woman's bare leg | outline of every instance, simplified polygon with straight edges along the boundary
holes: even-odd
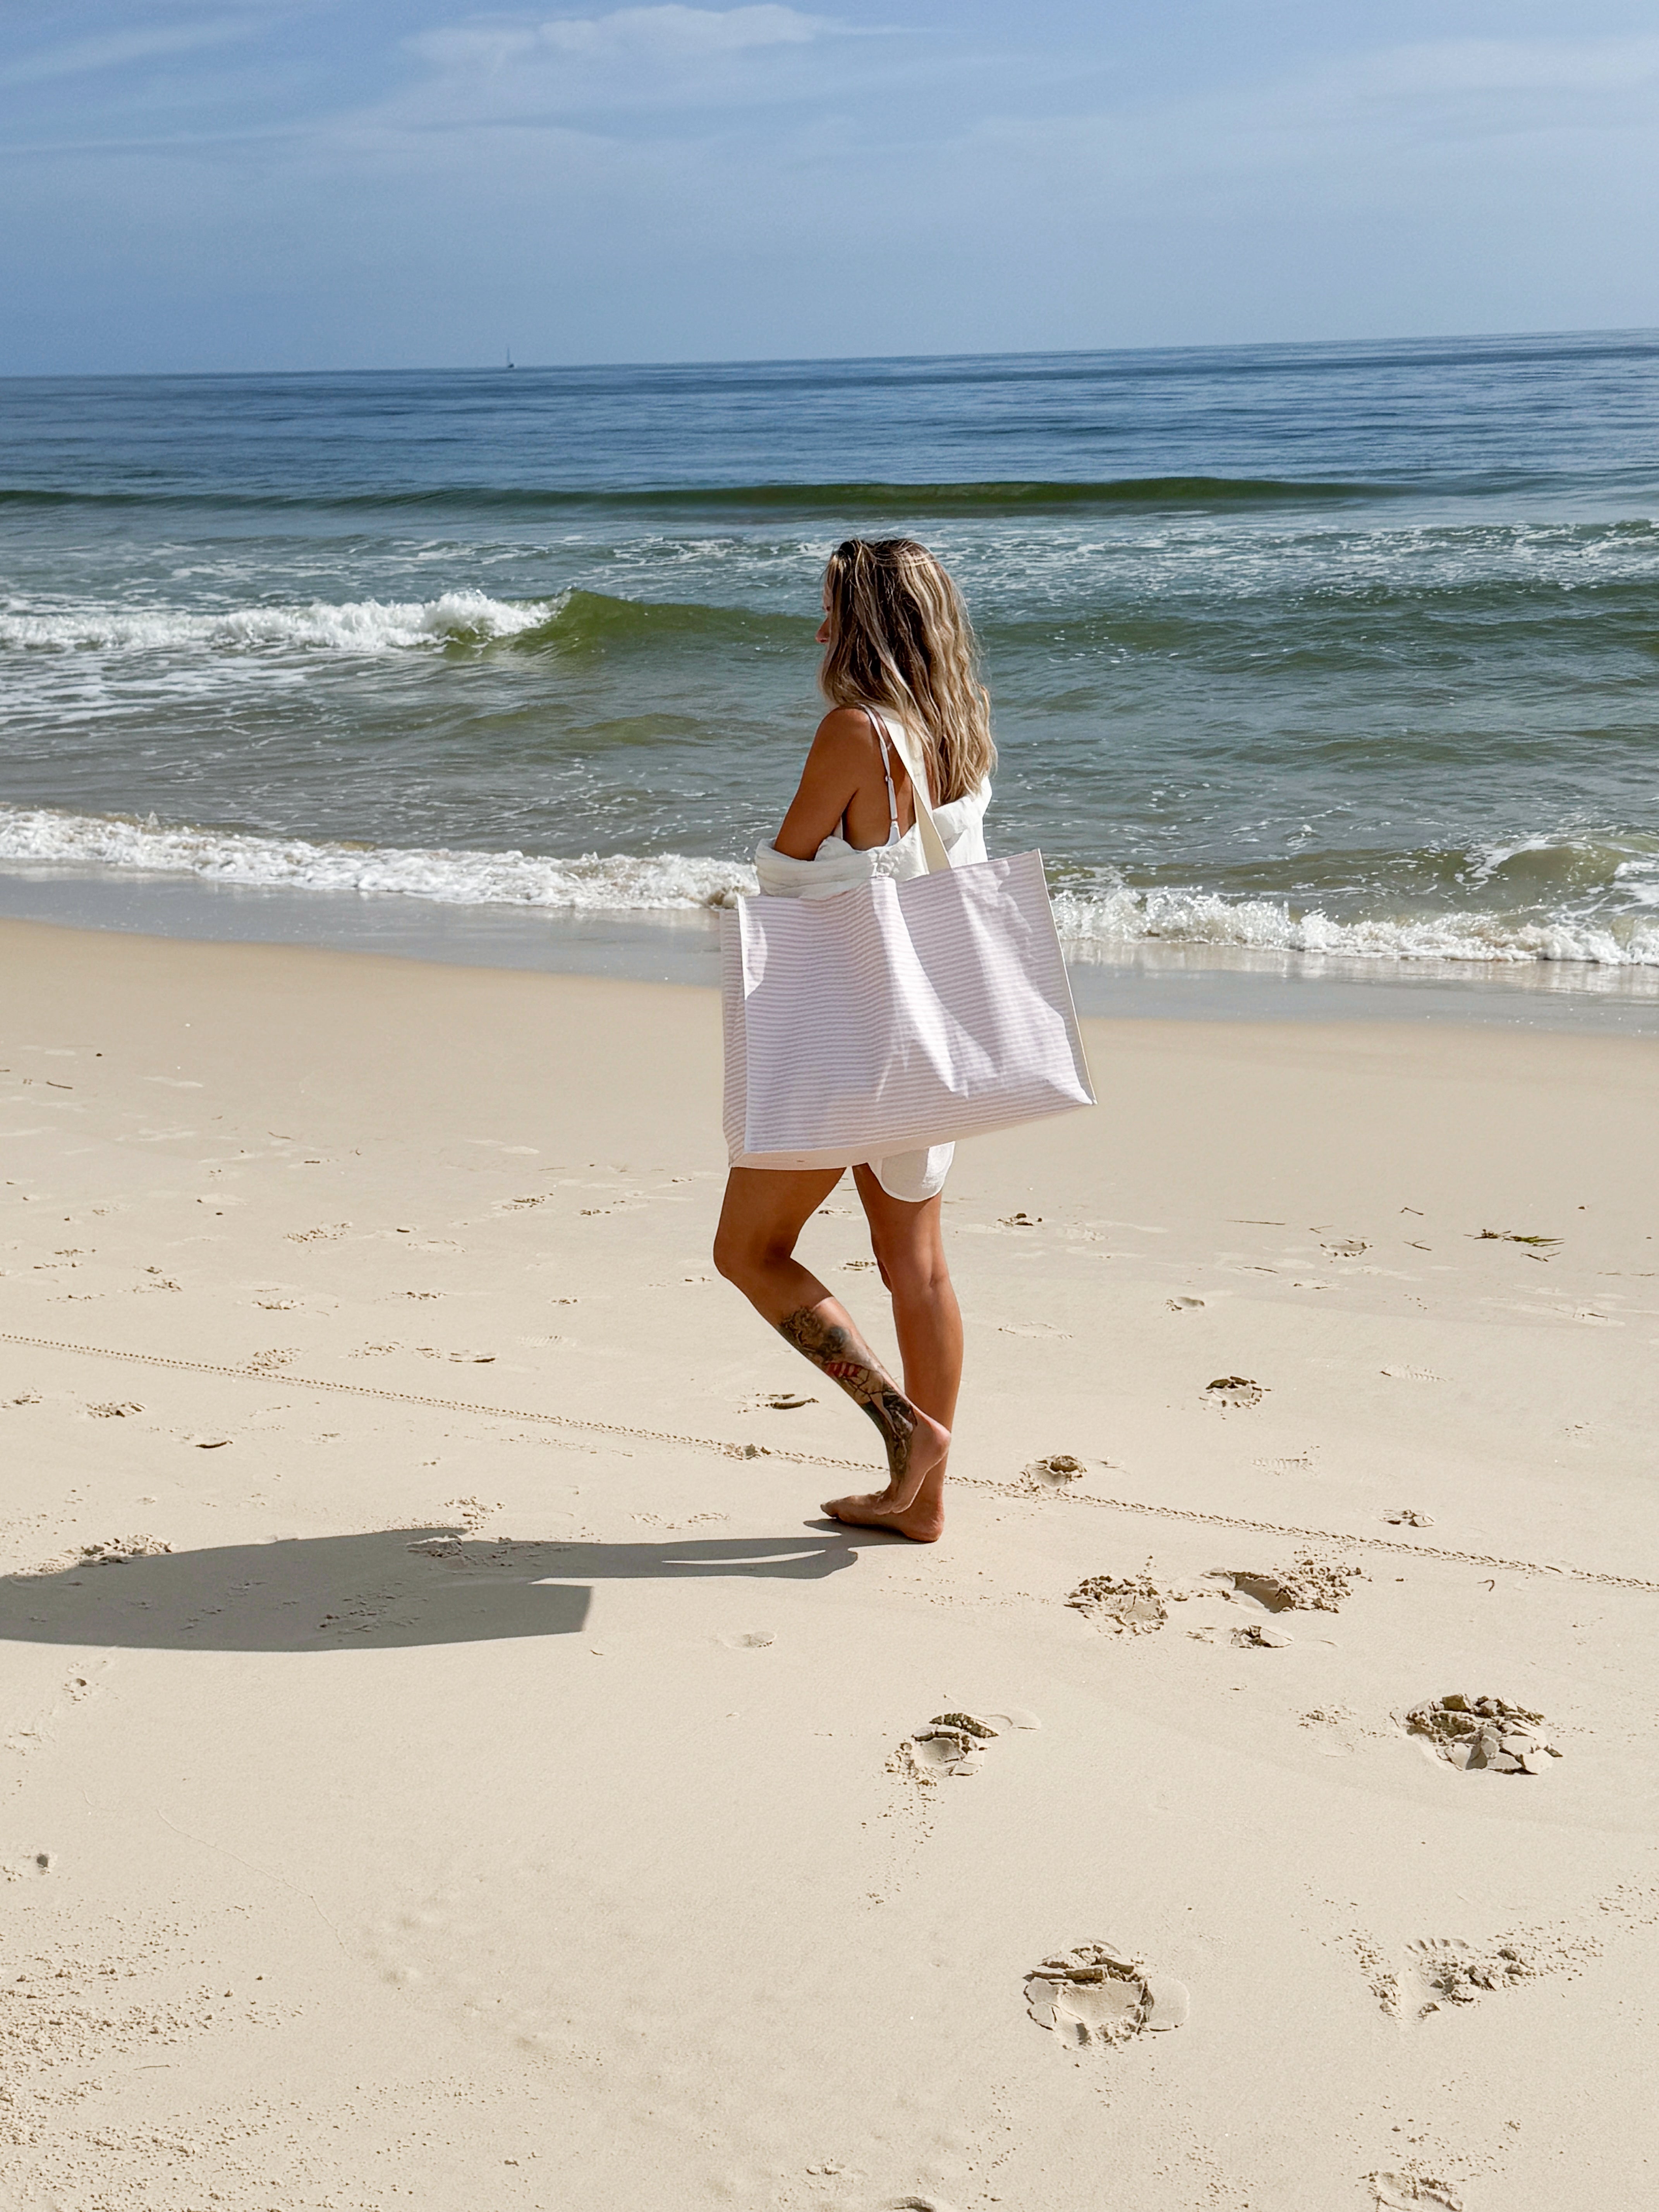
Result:
[[[884,1282],[890,1291],[902,1362],[904,1389],[909,1400],[948,1431],[953,1423],[963,1356],[961,1318],[943,1249],[941,1198],[915,1203],[893,1199],[884,1190],[869,1166],[854,1170]],[[842,1498],[827,1503],[824,1510],[846,1522],[895,1528],[915,1540],[936,1540],[944,1526],[943,1496],[947,1456],[941,1454],[907,1504],[896,1510],[888,1493]]]
[[[862,1340],[844,1306],[794,1256],[794,1245],[806,1220],[840,1180],[839,1170],[786,1171],[735,1169],[731,1171],[714,1246],[714,1265],[781,1334],[860,1406],[881,1432],[889,1463],[889,1486],[878,1495],[887,1517],[880,1525],[898,1527],[949,1450],[949,1429],[900,1389]]]
[[[947,1428],[953,1426],[963,1356],[962,1321],[944,1251],[941,1196],[915,1204],[889,1196],[867,1165],[853,1171],[870,1227],[872,1250],[890,1296],[907,1394]]]

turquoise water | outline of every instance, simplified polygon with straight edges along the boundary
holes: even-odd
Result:
[[[1376,966],[1451,957],[1491,974],[1545,963],[1608,974],[1659,966],[1659,336],[1630,335],[950,360],[372,375],[29,380],[0,383],[0,648],[8,738],[0,760],[0,859],[590,916],[706,908],[747,885],[746,855],[776,825],[814,721],[818,572],[841,535],[911,531],[935,546],[961,580],[983,636],[1002,757],[992,843],[1043,848],[1073,956],[1116,957],[1143,945],[1339,952]]]

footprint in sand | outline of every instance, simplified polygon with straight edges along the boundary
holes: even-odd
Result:
[[[1449,2008],[1468,2007],[1492,1994],[1569,1970],[1599,1954],[1600,1946],[1592,1939],[1551,1930],[1530,1930],[1473,1942],[1459,1937],[1431,1937],[1408,1944],[1399,1974],[1388,1971],[1373,1948],[1362,1947],[1361,1960],[1370,1984],[1385,2014],[1405,2021],[1421,2022]]]
[[[1036,1715],[1023,1708],[1012,1707],[983,1716],[953,1711],[935,1716],[929,1724],[900,1744],[887,1763],[888,1771],[908,1780],[930,1786],[948,1777],[966,1778],[980,1772],[987,1745],[1006,1730],[1033,1729],[1042,1726]]]
[[[1219,1571],[1211,1579],[1232,1585],[1231,1594],[1253,1601],[1274,1615],[1291,1610],[1337,1611],[1350,1595],[1353,1581],[1365,1578],[1361,1569],[1346,1562],[1323,1558],[1311,1551],[1296,1554],[1291,1569],[1277,1571],[1241,1570]]]
[[[774,1644],[775,1638],[772,1632],[761,1630],[751,1630],[722,1635],[719,1640],[727,1648],[737,1650],[750,1650],[769,1649]]]
[[[1177,1314],[1202,1308],[1205,1302],[1200,1297],[1182,1295],[1171,1297],[1165,1301],[1168,1310]]]
[[[1433,1516],[1409,1508],[1402,1508],[1384,1512],[1382,1517],[1385,1522],[1391,1525],[1425,1528],[1434,1526]]]
[[[897,1771],[909,1772],[910,1778],[932,1783],[945,1776],[966,1778],[978,1772],[987,1742],[997,1736],[997,1729],[963,1712],[937,1715],[927,1729],[917,1732],[899,1748],[894,1758]]]
[[[1547,1771],[1549,1761],[1565,1756],[1545,1737],[1543,1715],[1488,1695],[1471,1698],[1456,1692],[1419,1704],[1405,1715],[1405,1731],[1425,1741],[1438,1757],[1459,1770],[1537,1775]]]
[[[1218,1570],[1200,1579],[1154,1578],[1151,1559],[1139,1574],[1102,1574],[1085,1578],[1066,1597],[1065,1604],[1109,1633],[1153,1633],[1166,1625],[1171,1604],[1194,1599],[1222,1599],[1274,1617],[1293,1610],[1337,1611],[1360,1570],[1307,1553],[1297,1555],[1293,1567],[1283,1571]],[[1253,1620],[1233,1630],[1231,1641],[1243,1647],[1284,1648],[1295,1639],[1272,1619]],[[1203,1641],[1213,1638],[1213,1626],[1192,1632]]]
[[[1135,1576],[1118,1577],[1102,1575],[1087,1577],[1065,1599],[1066,1607],[1079,1611],[1103,1630],[1115,1633],[1151,1633],[1161,1628],[1167,1620],[1170,1602],[1184,1601],[1192,1594],[1188,1589],[1158,1585],[1148,1571]]]
[[[125,1538],[116,1538],[82,1546],[73,1557],[75,1565],[125,1565],[137,1559],[166,1556],[173,1553],[172,1544],[147,1534],[138,1534]]]
[[[1022,1483],[1026,1489],[1048,1494],[1061,1493],[1086,1472],[1085,1462],[1073,1455],[1054,1454],[1031,1462],[1023,1470]]]
[[[444,1501],[444,1510],[453,1515],[458,1526],[468,1536],[477,1536],[492,1515],[501,1510],[501,1501],[486,1501],[473,1496],[465,1496]]]
[[[1419,2206],[1438,2208],[1438,2212],[1462,2212],[1462,2201],[1448,2183],[1432,2176],[1417,2174],[1408,2171],[1376,2172],[1364,2178],[1375,2205],[1382,2212],[1409,2212],[1409,2208]]]
[[[1140,2033],[1162,2032],[1183,2026],[1189,2014],[1190,1996],[1185,1985],[1168,1976],[1151,1972],[1123,1946],[1092,1942],[1046,1959],[1024,1979],[1024,1992],[1029,2018],[1073,2047],[1121,2045]]]
[[[1520,1940],[1500,1941],[1482,1948],[1456,1938],[1430,1938],[1408,1945],[1406,1983],[1418,2000],[1418,2017],[1425,2016],[1445,2004],[1466,2005],[1476,2002],[1481,1996],[1535,1978],[1541,1968]]]
[[[1313,1733],[1314,1747],[1320,1755],[1329,1757],[1352,1757],[1364,1741],[1386,1737],[1388,1729],[1365,1723],[1353,1708],[1338,1705],[1312,1708],[1299,1715],[1297,1725]]]
[[[1217,1377],[1204,1387],[1204,1402],[1224,1409],[1246,1409],[1259,1405],[1266,1394],[1266,1388],[1253,1379],[1236,1375]]]
[[[299,1346],[266,1348],[251,1354],[243,1364],[246,1370],[256,1374],[275,1371],[289,1365],[299,1356]]]

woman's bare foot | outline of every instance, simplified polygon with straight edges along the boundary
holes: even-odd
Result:
[[[890,1529],[916,1542],[937,1542],[944,1529],[943,1492],[951,1435],[927,1415],[919,1414],[909,1466],[902,1483],[896,1479],[880,1493],[855,1494],[823,1503],[823,1511],[843,1523]],[[928,1455],[919,1480],[916,1476],[917,1449],[922,1446],[922,1424],[926,1429]]]
[[[907,1510],[896,1510],[888,1503],[889,1493],[854,1495],[824,1503],[822,1510],[842,1523],[890,1530],[920,1543],[937,1542],[944,1531],[942,1498],[924,1492]]]

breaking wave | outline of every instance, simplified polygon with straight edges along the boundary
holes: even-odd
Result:
[[[1148,944],[1331,956],[1377,962],[1426,960],[1510,966],[1540,963],[1574,963],[1619,968],[1659,967],[1659,920],[1634,915],[1591,916],[1444,910],[1414,915],[1336,918],[1316,908],[1300,912],[1286,902],[1228,898],[1196,890],[1139,890],[1122,885],[1055,894],[1054,913],[1066,955],[1072,961],[1111,961],[1132,947]]]
[[[811,617],[765,614],[705,604],[627,599],[572,587],[546,599],[514,602],[464,589],[427,601],[312,602],[295,607],[261,605],[212,612],[94,604],[40,609],[0,605],[0,651],[209,655],[295,651],[357,657],[507,644],[517,649],[575,655],[629,647],[731,647],[773,641],[796,644],[812,632]]]
[[[207,882],[246,887],[409,896],[450,906],[505,905],[568,915],[717,909],[756,886],[753,869],[723,860],[669,854],[653,858],[623,854],[551,858],[518,852],[383,848],[264,836],[232,831],[32,810],[0,808],[0,860],[197,878]]]
[[[429,601],[393,602],[367,600],[335,605],[317,600],[298,607],[258,605],[217,612],[91,605],[41,611],[0,606],[0,648],[159,652],[185,649],[322,648],[345,654],[370,655],[448,645],[488,643],[539,629],[558,614],[561,600],[507,603],[474,591],[456,591]]]
[[[507,851],[383,847],[305,840],[46,810],[0,807],[0,861],[194,878],[210,883],[254,888],[411,897],[451,907],[500,906],[565,916],[713,913],[757,889],[753,868],[738,860],[678,854],[587,854],[567,858]],[[1085,888],[1058,888],[1054,906],[1064,949],[1073,962],[1108,962],[1144,945],[1342,957],[1375,962],[1437,961],[1511,967],[1528,963],[1580,963],[1601,968],[1659,969],[1659,890],[1643,884],[1629,886],[1634,909],[1619,913],[1451,910],[1338,918],[1322,910],[1259,897],[1227,897],[1195,889],[1141,889],[1098,878]]]

